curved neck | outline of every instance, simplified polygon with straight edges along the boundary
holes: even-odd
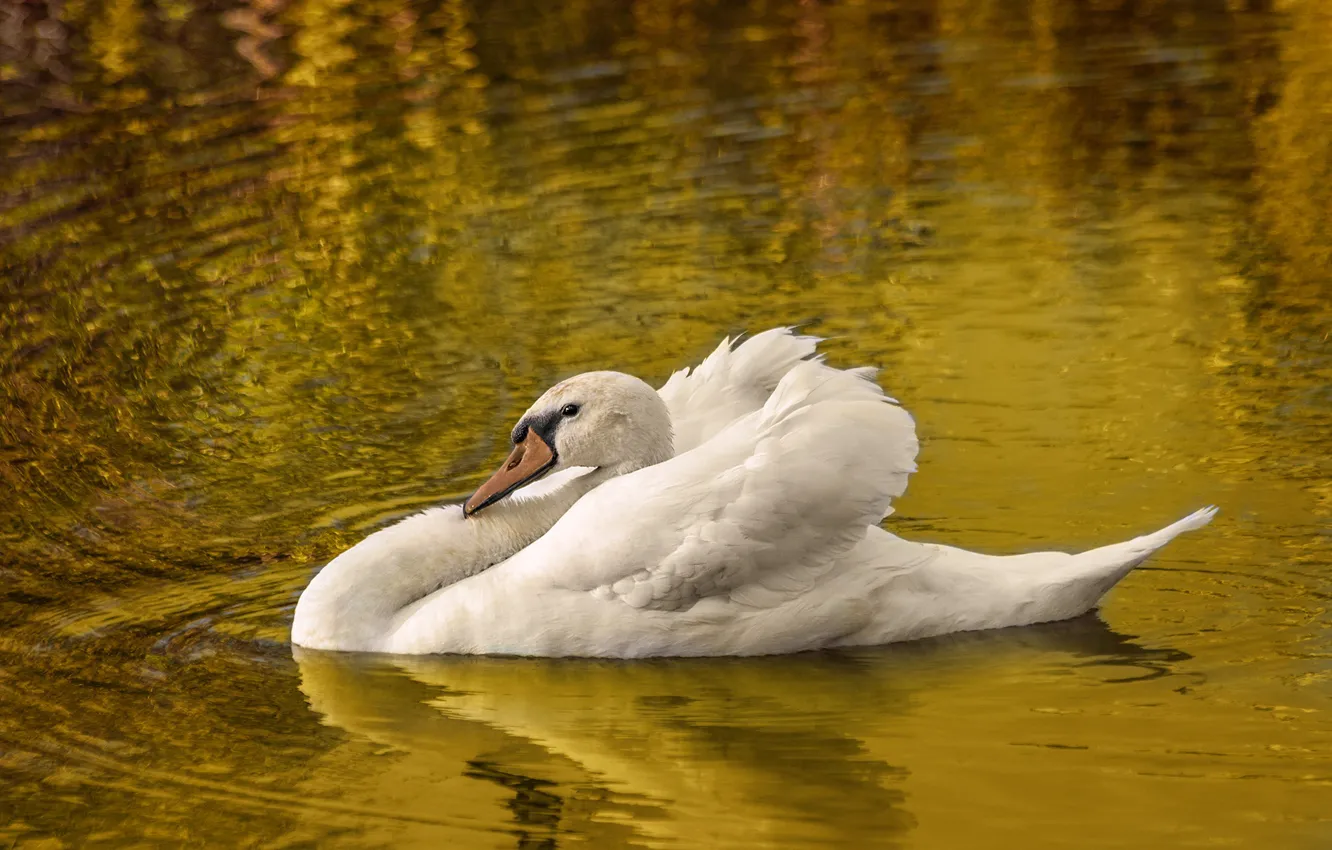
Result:
[[[524,497],[523,490],[471,518],[464,518],[460,506],[428,509],[368,537],[327,564],[303,592],[297,604],[292,627],[292,641],[303,647],[350,651],[379,651],[395,626],[433,594],[506,559],[543,535],[578,499],[622,469],[597,469],[560,482],[540,482],[531,488],[537,492]]]

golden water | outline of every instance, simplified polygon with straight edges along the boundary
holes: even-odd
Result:
[[[524,2],[410,4],[396,0],[219,3],[73,0],[0,6],[0,844],[7,846],[380,846],[1325,847],[1332,843],[1332,268],[1332,11],[1320,0],[1038,0]],[[1128,578],[1096,615],[1069,623],[866,650],[772,659],[634,663],[451,658],[402,660],[293,653],[287,636],[294,598],[322,562],[388,520],[469,491],[501,457],[510,423],[544,385],[580,369],[616,367],[658,381],[732,332],[797,322],[826,337],[835,364],[881,364],[881,382],[919,418],[921,467],[890,526],[903,535],[999,552],[1105,543],[1155,528],[1211,501],[1224,513]]]

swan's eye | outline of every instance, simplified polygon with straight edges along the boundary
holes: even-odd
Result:
[[[565,417],[571,417],[576,416],[580,409],[577,404],[566,404],[561,410],[561,414]]]

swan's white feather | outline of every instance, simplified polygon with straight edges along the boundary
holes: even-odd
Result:
[[[862,374],[835,370],[810,360],[792,367],[760,410],[738,420],[704,445],[666,462],[607,482],[575,505],[538,544],[544,558],[560,558],[562,552],[578,552],[577,586],[636,608],[682,610],[712,596],[750,607],[768,607],[807,589],[891,510],[891,500],[903,492],[918,448],[911,417]],[[618,528],[613,541],[596,530]]]
[[[678,454],[691,450],[712,437],[736,419],[763,407],[771,393],[788,371],[803,360],[820,358],[815,351],[819,338],[792,333],[791,328],[774,328],[735,342],[726,337],[707,358],[693,369],[686,367],[675,372],[658,391],[669,409],[675,436],[675,449]]]
[[[1000,557],[898,538],[878,527],[914,470],[917,445],[912,419],[873,383],[873,370],[832,370],[814,352],[815,339],[776,328],[733,346],[727,340],[696,369],[677,372],[657,393],[624,375],[617,382],[642,386],[639,407],[661,409],[675,427],[672,457],[670,429],[658,428],[670,459],[621,475],[590,456],[581,461],[600,468],[562,471],[486,509],[483,520],[464,519],[458,507],[431,510],[372,535],[331,562],[300,596],[292,640],[316,648],[414,653],[452,652],[621,657],[774,654],[832,646],[877,644],[966,630],[1013,626],[1073,617],[1090,610],[1115,583],[1177,535],[1207,525],[1217,510],[1209,507],[1151,534],[1078,554],[1043,552]],[[615,437],[633,443],[635,431]]]

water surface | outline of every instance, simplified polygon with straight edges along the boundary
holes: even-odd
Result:
[[[1315,0],[1158,3],[982,0],[494,3],[307,0],[204,4],[119,0],[10,7],[0,17],[0,839],[15,846],[467,846],[1323,847],[1332,841],[1332,286],[1332,126],[1332,14]],[[615,367],[657,382],[731,333],[796,322],[825,337],[833,363],[881,365],[881,383],[919,418],[921,469],[888,527],[906,536],[998,552],[1097,545],[1153,529],[1213,501],[1224,514],[1132,575],[1094,616],[1063,624],[871,649],[770,659],[648,662],[369,658],[292,652],[288,631],[295,597],[321,563],[395,517],[467,494],[502,457],[509,426],[545,385],[579,370]]]

